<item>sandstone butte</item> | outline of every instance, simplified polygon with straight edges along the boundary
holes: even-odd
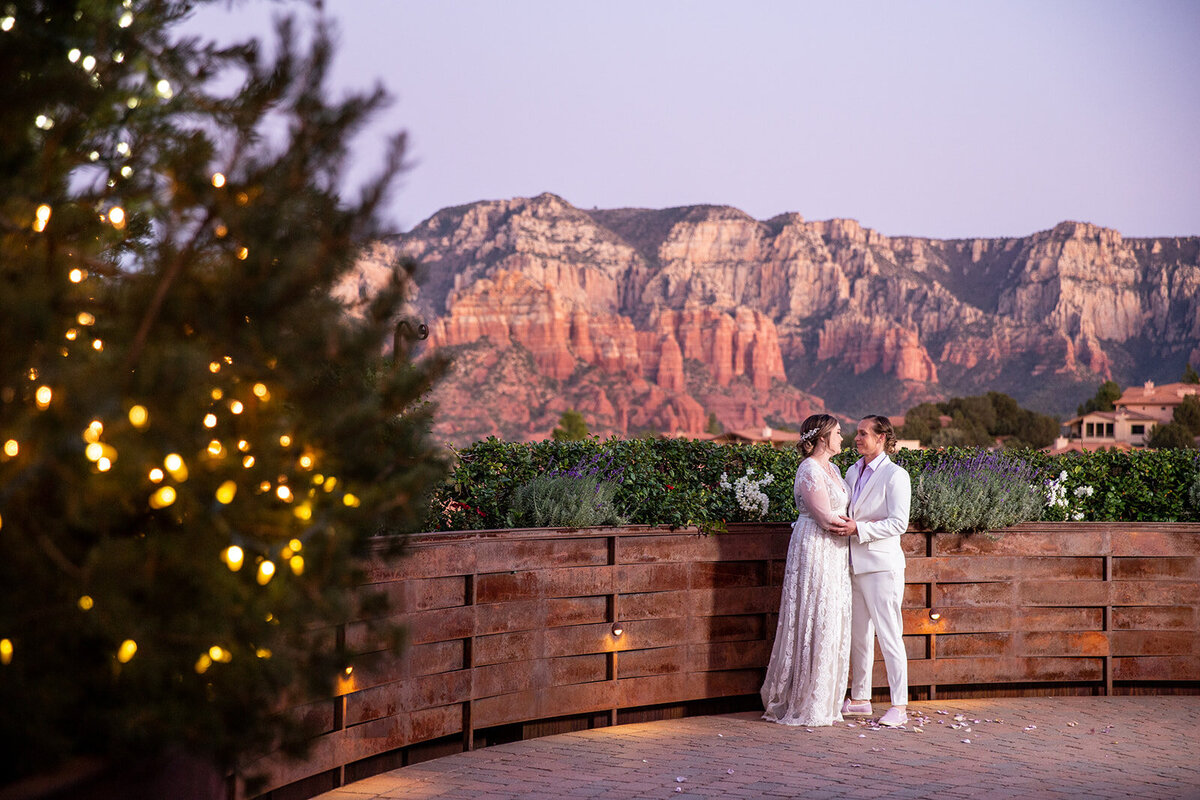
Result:
[[[1116,231],[1081,222],[1061,222],[1052,229],[1014,238],[943,240],[886,236],[848,219],[808,222],[795,213],[760,222],[733,208],[716,206],[583,211],[552,194],[443,209],[405,234],[377,243],[340,290],[349,296],[368,297],[404,258],[417,262],[418,287],[408,312],[432,331],[421,352],[438,349],[454,356],[452,371],[433,393],[439,408],[436,434],[457,446],[492,435],[511,440],[545,439],[568,407],[582,411],[592,432],[626,436],[647,432],[702,433],[711,413],[727,429],[796,426],[809,413],[825,410],[850,417],[871,412],[898,414],[920,401],[998,390],[1046,413],[1069,413],[1106,378],[1123,383],[1177,380],[1186,363],[1200,364],[1200,237],[1125,239]]]

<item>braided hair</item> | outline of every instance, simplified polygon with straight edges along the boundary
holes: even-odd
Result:
[[[829,414],[814,414],[806,418],[801,427],[801,436],[796,448],[800,453],[802,459],[811,456],[815,450],[817,443],[826,438],[837,427],[837,420]]]
[[[887,416],[880,415],[869,415],[862,418],[862,421],[871,421],[875,434],[884,437],[883,451],[889,455],[895,454],[898,442],[893,425]]]

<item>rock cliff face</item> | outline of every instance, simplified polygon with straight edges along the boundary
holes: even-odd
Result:
[[[546,437],[564,409],[579,408],[594,432],[629,434],[645,429],[699,432],[712,412],[727,428],[790,424],[826,407],[851,416],[867,412],[900,413],[917,401],[996,389],[1044,411],[1068,412],[1102,381],[1175,380],[1188,359],[1200,362],[1200,238],[1127,240],[1112,230],[1074,221],[1022,238],[959,240],[886,237],[851,220],[807,221],[792,213],[761,222],[728,207],[581,211],[553,194],[446,209],[364,257],[357,290],[365,294],[397,257],[410,257],[420,264],[414,312],[431,324],[430,345],[459,355],[453,375],[438,389],[442,435],[455,442],[492,434],[517,439]]]

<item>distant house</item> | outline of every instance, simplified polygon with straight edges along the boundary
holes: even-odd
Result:
[[[1134,447],[1144,447],[1151,432],[1156,425],[1170,423],[1176,409],[1187,395],[1200,395],[1200,385],[1194,384],[1174,383],[1157,386],[1149,380],[1143,386],[1128,388],[1114,403],[1114,410],[1090,412],[1066,421],[1068,436],[1051,448],[1051,452],[1062,452],[1068,449],[1081,450],[1093,450],[1109,448],[1128,449]]]
[[[766,443],[778,448],[780,447],[795,446],[802,435],[798,432],[775,430],[768,426],[757,429],[738,429],[730,430],[713,437],[713,441],[719,443]]]

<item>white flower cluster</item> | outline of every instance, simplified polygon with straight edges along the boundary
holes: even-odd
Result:
[[[1046,504],[1048,508],[1062,510],[1067,518],[1076,521],[1082,520],[1084,516],[1082,511],[1071,511],[1066,483],[1068,476],[1067,471],[1062,471],[1058,477],[1047,482],[1046,487]],[[1078,486],[1073,492],[1074,497],[1081,499],[1092,496],[1096,490],[1091,486]]]
[[[724,489],[733,489],[738,503],[741,509],[749,513],[757,513],[759,518],[765,517],[769,507],[769,498],[760,488],[773,482],[774,476],[769,473],[757,479],[753,478],[756,471],[752,468],[748,468],[746,474],[730,484],[726,473],[721,473],[719,486]]]

